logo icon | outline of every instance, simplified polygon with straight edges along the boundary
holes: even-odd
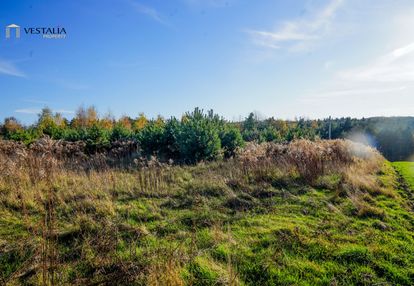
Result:
[[[15,24],[11,24],[6,27],[6,39],[9,39],[11,36],[11,30],[15,29],[15,36],[16,38],[20,38],[20,26],[19,26]]]

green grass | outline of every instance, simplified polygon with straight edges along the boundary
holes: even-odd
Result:
[[[394,162],[393,165],[396,169],[403,177],[412,190],[414,190],[414,162]]]
[[[59,199],[56,204],[58,241],[57,245],[59,266],[56,271],[61,283],[83,285],[323,285],[414,285],[414,213],[410,206],[410,198],[405,194],[410,190],[402,188],[393,166],[402,174],[408,184],[413,184],[412,163],[386,163],[375,178],[382,184],[383,193],[361,192],[358,203],[350,194],[339,192],[340,175],[335,174],[322,178],[313,186],[290,180],[282,182],[280,178],[270,175],[262,180],[251,175],[228,178],[228,171],[234,172],[231,166],[221,163],[188,167],[174,167],[170,172],[172,182],[150,190],[142,189],[137,174],[118,171],[87,176],[71,174],[58,178],[55,183]],[[37,227],[32,223],[40,220],[42,213],[35,209],[25,220],[21,209],[12,206],[13,193],[9,192],[0,205],[0,277],[10,285],[42,285],[40,264],[35,262],[29,267],[24,264],[41,244],[41,233],[32,230]],[[10,184],[0,188],[12,188]],[[342,187],[349,191],[349,186]]]

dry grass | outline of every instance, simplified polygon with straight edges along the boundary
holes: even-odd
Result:
[[[135,208],[127,207],[122,203],[145,198],[163,199],[168,203],[175,202],[188,204],[201,209],[206,206],[204,199],[225,198],[224,207],[240,212],[247,211],[255,207],[259,198],[273,196],[264,189],[249,189],[252,182],[261,185],[271,184],[276,187],[288,188],[290,184],[302,184],[318,187],[324,179],[325,185],[349,197],[357,210],[357,216],[382,216],[381,212],[369,204],[366,195],[386,194],[376,177],[385,161],[378,152],[370,148],[343,140],[323,141],[315,142],[300,140],[287,145],[269,144],[250,144],[233,159],[226,162],[217,162],[193,167],[164,165],[154,161],[145,161],[132,155],[136,150],[128,144],[111,153],[86,156],[80,144],[42,140],[28,147],[9,141],[0,141],[0,202],[3,210],[16,214],[23,220],[19,224],[25,230],[15,234],[19,241],[12,250],[23,253],[29,250],[19,267],[3,279],[10,285],[27,277],[37,277],[36,283],[43,285],[58,285],[62,279],[78,285],[92,284],[103,285],[115,280],[122,285],[144,280],[147,285],[185,285],[181,274],[186,265],[193,265],[197,257],[203,256],[196,247],[197,241],[188,232],[184,233],[183,243],[173,247],[160,244],[145,247],[141,242],[149,233],[142,223],[154,219],[148,211],[154,214],[163,211],[149,204],[141,214]],[[232,240],[230,231],[223,231],[216,222],[198,222],[192,217],[193,224],[212,225],[213,241],[218,244],[224,240]],[[227,259],[227,285],[238,285],[238,279],[229,255]],[[111,168],[115,152],[123,164],[135,160],[135,165],[127,163],[128,171],[120,172]],[[80,269],[90,277],[71,277],[75,269]],[[120,240],[129,245],[122,245],[122,255],[128,255],[128,259],[119,256]],[[187,175],[190,170],[195,178],[190,185]],[[11,252],[7,248],[0,245],[0,252]],[[139,256],[135,253],[138,245],[143,253]],[[133,225],[125,224],[129,220],[139,221]],[[339,179],[329,182],[331,176]],[[144,260],[134,260],[137,256]]]
[[[268,143],[259,145],[254,143],[250,144],[238,154],[238,158],[246,170],[251,170],[266,171],[266,169],[272,170],[276,167],[280,170],[280,174],[297,174],[298,178],[309,184],[315,184],[318,178],[325,175],[336,174],[341,175],[344,182],[350,184],[353,188],[372,189],[376,189],[378,185],[374,178],[379,171],[386,160],[375,150],[364,145],[343,140],[318,141],[314,142],[306,140],[298,140],[286,145]]]

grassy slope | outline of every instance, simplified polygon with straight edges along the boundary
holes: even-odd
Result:
[[[101,174],[62,176],[54,185],[59,198],[56,209],[59,255],[57,273],[60,281],[81,285],[96,283],[100,285],[111,285],[117,281],[121,284],[154,285],[372,285],[412,285],[414,280],[414,214],[407,197],[408,188],[400,188],[393,167],[387,162],[378,178],[388,193],[366,193],[366,207],[357,210],[349,197],[336,191],[337,177],[333,175],[324,178],[324,187],[309,187],[294,181],[283,182],[272,173],[262,180],[225,180],[232,171],[231,166],[214,163],[206,166],[175,168],[168,175],[171,182],[157,191],[146,191],[136,173],[113,172]],[[0,275],[12,286],[26,283],[41,284],[38,261],[22,264],[35,253],[41,243],[36,227],[42,211],[34,195],[25,192],[25,207],[21,205],[10,186],[0,186]],[[406,164],[397,163],[397,167],[412,185],[413,179]],[[19,268],[13,279],[9,276]],[[19,186],[28,190],[29,186]]]
[[[393,165],[396,169],[403,177],[411,189],[414,190],[414,162],[394,162]]]

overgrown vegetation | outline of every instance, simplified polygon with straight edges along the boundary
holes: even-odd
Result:
[[[345,138],[375,146],[390,161],[412,160],[414,155],[414,118],[407,117],[356,119],[346,118],[318,120],[310,120],[300,119],[293,121],[277,120],[273,118],[261,119],[252,112],[243,122],[228,122],[210,110],[206,113],[197,108],[192,112],[188,112],[179,119],[175,118],[165,119],[159,116],[155,119],[147,119],[143,113],[136,118],[124,116],[117,120],[111,115],[100,117],[94,107],[80,107],[72,120],[68,120],[58,113],[54,113],[48,108],[43,109],[34,125],[27,127],[22,126],[15,118],[6,118],[0,128],[0,138],[31,144],[42,137],[47,136],[53,139],[74,142],[82,141],[88,154],[104,152],[110,149],[114,142],[132,141],[141,147],[143,154],[147,156],[155,156],[160,160],[166,162],[170,160],[177,163],[193,163],[201,161],[208,161],[224,157],[228,158],[234,156],[235,152],[247,142],[261,143],[265,142],[284,143],[299,139],[315,140],[320,139],[329,139],[329,128],[332,139]]]
[[[414,280],[414,216],[411,197],[412,192],[393,168],[379,153],[368,147],[342,140],[320,141],[295,140],[291,144],[253,143],[231,152],[234,158],[189,165],[172,165],[143,159],[134,145],[94,154],[84,159],[85,154],[77,151],[78,145],[44,139],[27,147],[11,142],[0,142],[0,282],[7,285],[307,285],[411,285]],[[204,129],[218,118],[210,115],[192,113],[182,122],[146,123],[147,128],[163,128],[164,137],[152,136],[151,142],[168,139],[169,144],[159,144],[174,156],[200,156],[194,149],[184,150],[174,143],[189,138],[191,144],[203,144],[194,138],[206,136],[215,139],[201,146],[207,150],[221,149],[227,139],[220,131],[205,134]],[[175,128],[187,129],[187,137],[172,139]],[[231,139],[239,137],[230,129],[225,131]],[[114,164],[120,159],[126,157],[125,164]]]
[[[165,120],[160,117],[154,120],[149,120],[142,114],[135,120],[128,117],[123,117],[117,121],[109,116],[100,119],[94,107],[85,108],[81,107],[78,111],[76,117],[70,122],[57,114],[53,114],[51,110],[47,108],[43,109],[36,124],[28,128],[22,126],[13,118],[7,118],[2,128],[3,138],[22,142],[28,145],[45,136],[57,140],[63,140],[69,142],[83,142],[79,146],[84,144],[84,152],[88,154],[103,153],[107,152],[120,142],[132,142],[141,149],[143,155],[148,157],[153,156],[164,162],[171,160],[180,163],[194,163],[202,161],[209,161],[221,158],[234,156],[236,150],[244,145],[240,131],[231,124],[210,111],[206,114],[201,110],[196,108],[193,112],[186,113],[180,121],[175,118]]]

